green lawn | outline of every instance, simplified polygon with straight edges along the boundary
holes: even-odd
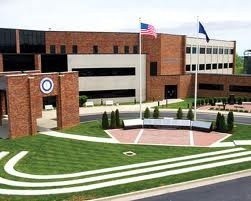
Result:
[[[180,107],[183,109],[188,109],[188,103],[190,108],[192,105],[193,100],[194,102],[194,98],[185,98],[187,99],[183,99],[185,100],[181,102],[168,104],[166,108],[166,105],[163,105],[158,108],[160,109],[164,108],[167,109],[165,108],[174,109],[178,109]]]
[[[231,137],[227,138],[225,141],[242,140],[251,140],[251,125],[237,124],[236,123]]]
[[[109,134],[108,136],[104,131],[101,126],[101,122],[99,121],[90,121],[92,122],[88,122],[82,123],[76,126],[69,128],[61,130],[58,131],[61,132],[72,134],[82,135],[87,136],[100,137],[109,138]]]
[[[30,137],[26,137],[13,140],[0,140],[1,151],[9,151],[12,153],[0,161],[0,175],[6,178],[13,179],[16,177],[8,175],[4,172],[3,167],[7,160],[19,152],[24,150],[29,151],[28,155],[23,158],[16,166],[16,170],[33,174],[55,174],[70,173],[123,165],[156,160],[213,151],[222,149],[224,148],[203,148],[181,147],[150,146],[138,145],[126,145],[114,144],[98,143],[64,139],[41,135]],[[10,200],[17,201],[47,201],[62,200],[66,201],[81,200],[108,196],[156,187],[206,177],[251,168],[251,162],[244,163],[194,172],[144,181],[145,182],[138,182],[122,185],[83,192],[68,194],[41,196],[0,196],[0,200],[6,201]],[[78,129],[84,133],[90,130],[90,135],[101,130],[100,126],[100,122],[95,121],[82,124]],[[250,133],[251,126],[241,125],[236,126],[234,136],[237,138],[242,138],[243,133]],[[132,151],[136,153],[136,156],[130,157],[121,154],[125,151]],[[12,187],[0,185],[3,188],[10,188]],[[251,147],[245,147],[251,150]]]

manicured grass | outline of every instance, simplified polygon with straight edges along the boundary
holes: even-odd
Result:
[[[251,125],[237,124],[236,123],[231,137],[227,138],[225,141],[242,140],[251,140]]]
[[[109,134],[108,136],[104,131],[101,126],[101,122],[99,121],[90,121],[92,122],[88,122],[82,123],[76,126],[69,128],[61,130],[59,131],[62,132],[72,134],[88,136],[97,137],[109,138]]]
[[[183,100],[185,101],[174,103],[168,104],[166,108],[166,105],[163,105],[158,108],[160,109],[164,108],[167,109],[165,108],[174,109],[178,109],[180,107],[183,109],[188,109],[188,103],[190,108],[192,105],[193,100],[194,102],[194,98],[187,98],[185,99]]]

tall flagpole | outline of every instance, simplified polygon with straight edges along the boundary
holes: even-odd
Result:
[[[139,32],[139,98],[140,106],[139,110],[140,114],[140,119],[142,119],[142,80],[141,65],[141,18],[139,18],[139,25],[140,25],[139,29],[140,27]]]
[[[196,54],[197,58],[196,57],[197,61],[196,66],[195,77],[195,87],[194,102],[194,120],[197,120],[197,78],[198,74],[199,60],[199,39],[198,41],[199,37],[199,18],[197,15],[197,38],[196,36],[197,41],[197,45],[196,49],[197,55]]]

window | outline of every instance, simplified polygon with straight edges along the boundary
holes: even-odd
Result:
[[[219,65],[218,63],[218,69],[222,69],[223,66],[221,62]]]
[[[218,48],[213,48],[213,54],[218,54]]]
[[[77,45],[73,45],[72,48],[72,52],[73,54],[77,54],[78,52],[78,46]]]
[[[224,63],[224,68],[228,68],[228,63]]]
[[[186,53],[189,54],[191,53],[191,48],[192,47],[188,46],[186,48]]]
[[[0,29],[0,53],[16,53],[16,31],[11,29]]]
[[[133,47],[133,54],[138,54],[138,46],[136,45],[134,46]]]
[[[219,48],[219,54],[223,54],[223,48]]]
[[[157,62],[150,62],[150,76],[157,76]]]
[[[60,48],[60,50],[61,54],[65,54],[66,52],[66,46],[65,45],[61,45]]]
[[[196,64],[193,64],[192,67],[192,71],[196,71]]]
[[[228,50],[230,49],[224,49],[224,54],[228,54]]]
[[[221,84],[211,84],[203,83],[199,83],[199,89],[206,90],[216,90],[223,91],[224,90],[224,86]]]
[[[190,69],[190,65],[186,65],[186,71],[190,71],[191,67]]]
[[[23,53],[45,53],[45,32],[41,31],[19,30],[20,44],[20,52]]]
[[[214,63],[212,66],[213,69],[217,69],[217,63]]]
[[[209,47],[207,49],[207,54],[212,54],[212,49],[213,48]]]
[[[42,73],[53,72],[63,72],[68,71],[67,59],[67,55],[53,54],[42,54],[41,57],[41,67]]]
[[[192,47],[192,54],[196,54],[198,52],[196,50],[198,49],[196,47]]]
[[[135,75],[135,67],[131,68],[124,67],[120,68],[73,68],[72,71],[78,71],[79,73],[79,77],[88,77],[105,76],[130,76]]]
[[[234,49],[230,49],[230,54],[234,54]]]
[[[206,64],[206,70],[211,70],[211,64]]]
[[[118,46],[113,46],[113,52],[114,54],[118,54]]]
[[[125,54],[129,54],[129,46],[124,46],[124,52]]]
[[[205,70],[205,64],[199,64],[199,70]]]
[[[251,86],[246,86],[234,85],[230,85],[229,87],[229,91],[236,92],[251,92]]]
[[[200,54],[205,54],[205,49],[206,48],[202,47],[200,49]]]
[[[229,68],[233,68],[233,63],[229,63]]]
[[[98,46],[96,45],[94,46],[93,47],[93,54],[98,54]]]
[[[3,71],[22,71],[31,70],[35,70],[35,66],[34,55],[32,54],[3,54]]]
[[[117,90],[109,90],[93,91],[80,91],[79,95],[85,95],[90,99],[105,98],[109,98],[126,97],[135,97],[135,89],[121,89]]]
[[[56,52],[56,50],[55,45],[50,45],[50,52],[51,54],[55,54]]]

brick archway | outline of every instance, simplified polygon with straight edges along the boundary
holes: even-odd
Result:
[[[79,124],[79,105],[78,98],[79,94],[78,89],[78,74],[75,72],[53,73],[43,73],[25,72],[27,73],[3,74],[0,78],[0,90],[3,90],[0,94],[0,110],[1,124],[2,122],[2,114],[4,114],[4,102],[5,98],[2,96],[6,96],[9,128],[9,138],[13,138],[31,135],[35,134],[37,131],[37,118],[42,117],[43,97],[50,96],[56,96],[57,106],[57,124],[59,129],[73,126]],[[54,86],[52,91],[47,94],[42,92],[40,88],[40,83],[43,78],[50,78]]]

